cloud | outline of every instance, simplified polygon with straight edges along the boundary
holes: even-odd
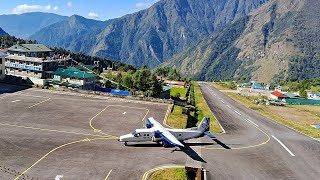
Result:
[[[68,7],[72,7],[72,2],[70,0],[67,4]]]
[[[89,12],[88,15],[89,17],[95,19],[99,19],[99,15],[97,13],[93,12]]]
[[[58,10],[58,6],[54,6],[53,10],[56,11]]]
[[[138,8],[147,8],[151,6],[155,3],[159,1],[160,0],[144,0],[142,1],[137,3],[134,5]]]
[[[47,12],[51,10],[51,5],[43,6],[39,5],[35,5],[21,4],[23,5],[19,5],[15,7],[12,11],[13,14],[20,14],[30,12],[40,11],[43,12]]]

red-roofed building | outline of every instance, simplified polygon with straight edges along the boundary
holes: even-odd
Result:
[[[185,82],[179,81],[175,81],[165,80],[163,83],[163,84],[171,86],[180,87],[184,87],[185,86]]]
[[[281,93],[277,91],[273,91],[275,92],[271,92],[270,97],[271,99],[276,100],[280,100],[288,98],[290,98],[284,94]]]

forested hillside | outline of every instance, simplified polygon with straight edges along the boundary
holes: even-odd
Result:
[[[73,51],[81,51],[89,54],[118,60],[139,67],[145,64],[150,68],[157,66],[174,55],[193,45],[213,32],[219,32],[228,24],[236,20],[245,16],[268,0],[186,0],[161,0],[149,8],[114,20],[113,19],[112,23],[98,33],[94,32],[87,36],[63,36],[58,35],[59,39],[58,42],[53,39],[54,35],[50,34],[52,31],[43,31],[47,33],[46,36],[31,36],[36,40],[43,43],[67,48]],[[65,31],[69,31],[69,27],[65,29],[62,22],[61,26]],[[58,23],[53,26],[59,26]],[[49,25],[48,29],[52,28]],[[69,43],[72,42],[72,47]]]
[[[178,68],[182,73],[200,80],[227,80],[244,78],[249,79],[255,79],[266,83],[288,79],[296,78],[301,79],[316,78],[320,76],[320,32],[318,31],[320,26],[320,11],[315,7],[319,7],[320,2],[315,0],[308,1],[290,0],[292,1],[280,0],[271,0],[250,14],[247,21],[237,21],[227,28],[218,33],[214,33],[211,37],[201,41],[196,45],[175,56],[166,62],[163,66]]]

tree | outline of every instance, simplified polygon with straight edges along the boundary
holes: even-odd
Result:
[[[168,75],[168,79],[170,80],[174,80],[178,81],[181,80],[181,76],[178,71],[174,68],[175,69],[171,69]]]
[[[307,93],[305,89],[301,89],[299,93],[300,95],[300,97],[307,98]]]
[[[161,82],[158,81],[155,74],[151,74],[149,78],[149,89],[151,92],[151,96],[154,97],[159,97],[161,92],[162,92],[162,86]]]
[[[131,89],[132,87],[133,89],[133,79],[132,81],[133,78],[131,74],[128,74],[122,77],[122,84],[127,87]]]

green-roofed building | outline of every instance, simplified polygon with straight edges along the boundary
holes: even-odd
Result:
[[[5,73],[8,79],[13,79],[23,81],[26,83],[36,84],[41,85],[45,85],[47,81],[45,80],[53,78],[51,73],[60,67],[64,68],[71,64],[71,57],[66,55],[60,54],[56,54],[50,49],[44,45],[40,44],[17,44],[10,47],[7,51],[7,55],[8,55],[5,59]]]
[[[96,76],[94,73],[90,73],[85,71],[82,71],[74,67],[70,67],[66,69],[60,68],[53,72],[53,79],[50,83],[50,84],[76,88],[87,90],[90,90],[95,88],[95,84]]]

